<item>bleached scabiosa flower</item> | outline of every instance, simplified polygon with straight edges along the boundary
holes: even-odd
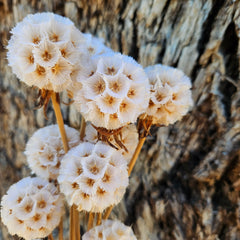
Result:
[[[13,235],[15,234],[28,240],[32,239],[41,238],[48,236],[59,223],[62,215],[63,215],[63,198],[59,194],[58,190],[53,184],[46,181],[40,178],[33,178],[27,177],[12,185],[7,192],[7,194],[2,197],[1,206],[1,216],[3,223],[7,226],[9,233]]]
[[[93,60],[92,64],[86,63],[86,67],[82,69],[88,69],[87,74],[84,70],[84,77],[78,79],[82,84],[82,88],[73,92],[74,96],[75,105],[87,121],[91,121],[95,126],[107,129],[117,129],[130,123],[136,122],[138,116],[145,111],[149,100],[149,86],[148,79],[142,67],[130,57],[119,54],[105,54]]]
[[[191,81],[181,70],[171,67],[159,64],[147,67],[145,70],[148,76],[150,84],[150,96],[149,105],[146,114],[153,117],[153,124],[167,125],[172,124],[178,120],[179,120],[188,112],[189,108],[193,105],[193,101],[191,95]]]
[[[128,185],[128,181],[127,162],[116,150],[101,142],[94,144],[87,142],[82,142],[76,147],[71,149],[63,158],[58,179],[60,185],[60,189],[65,195],[69,204],[71,205],[75,204],[78,208],[79,211],[84,210],[94,212],[101,212],[110,205],[114,205],[120,202],[125,192],[125,190]]]
[[[65,153],[63,148],[63,144],[61,138],[58,125],[51,125],[37,130],[29,140],[26,146],[25,155],[26,153],[28,163],[33,173],[35,173],[39,176],[45,179],[57,179],[59,172],[61,161]],[[79,136],[79,132],[73,128],[64,125],[67,136],[69,147],[70,149],[78,144],[80,140]]]
[[[31,86],[33,85],[38,87],[41,89],[52,90],[56,92],[60,92],[67,88],[71,84],[72,80],[71,76],[74,65],[79,60],[79,45],[86,44],[86,40],[82,33],[75,28],[73,22],[66,18],[52,13],[38,13],[33,15],[29,15],[25,18],[12,29],[12,35],[7,47],[8,51],[7,57],[10,65],[13,71],[20,80]]]
[[[97,240],[101,239],[112,240],[137,240],[131,228],[125,225],[119,221],[108,220],[104,220],[101,225],[97,226],[96,226],[84,234],[82,238],[84,240]]]
[[[127,162],[129,162],[135,150],[138,143],[138,134],[136,126],[133,123],[122,128],[120,139],[121,143],[125,146],[128,151],[124,150],[126,149],[120,148],[118,151],[123,155]],[[98,133],[96,129],[89,123],[88,123],[85,130],[85,136],[84,140],[92,143],[96,143],[98,140]],[[116,143],[112,135],[109,139],[110,143],[111,143],[116,146]]]

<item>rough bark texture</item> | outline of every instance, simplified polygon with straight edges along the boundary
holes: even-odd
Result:
[[[184,239],[209,240],[221,239],[232,240],[240,239],[240,199],[239,195],[240,185],[239,181],[240,159],[239,151],[240,141],[240,82],[239,78],[240,34],[240,0],[148,0],[114,0],[55,1],[0,0],[0,152],[0,197],[4,194],[11,184],[30,174],[23,151],[27,140],[36,129],[55,121],[51,107],[47,110],[49,120],[45,120],[41,110],[34,110],[34,90],[19,82],[7,66],[5,46],[10,36],[9,30],[27,14],[42,11],[51,11],[69,17],[83,32],[89,32],[105,39],[106,44],[116,50],[132,56],[144,66],[161,63],[180,68],[193,80],[193,96],[195,104],[189,114],[173,126],[152,129],[152,134],[145,144],[130,181],[130,185],[124,199],[112,213],[112,218],[118,218],[132,226],[138,238],[142,240],[180,240]],[[65,122],[79,129],[79,114],[75,112],[74,108],[62,105]],[[9,236],[5,227],[1,224],[0,239],[14,239]]]

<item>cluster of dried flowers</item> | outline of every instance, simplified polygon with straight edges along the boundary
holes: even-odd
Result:
[[[103,239],[120,240],[118,239],[125,240],[137,240],[131,228],[126,226],[120,222],[118,221],[104,220],[101,225],[93,228],[91,230],[84,234],[82,239],[84,240]]]
[[[6,195],[3,196],[1,204],[2,205],[1,214],[2,219],[3,223],[7,226],[10,234],[16,234],[21,237],[28,239],[42,238],[50,234],[55,227],[59,224],[62,214],[64,213],[63,208],[63,199],[58,190],[54,185],[54,184],[40,178],[36,177],[34,178],[28,177],[21,180],[15,184],[11,186]]]
[[[28,141],[25,152],[29,166],[37,178],[26,178],[11,186],[6,195],[2,197],[1,208],[2,220],[11,234],[16,234],[26,239],[42,238],[48,236],[58,224],[63,213],[63,198],[60,194],[64,194],[69,205],[76,205],[79,211],[95,212],[100,213],[110,206],[115,205],[120,202],[128,185],[128,165],[137,146],[140,131],[135,124],[140,118],[143,122],[151,119],[151,124],[162,125],[166,126],[180,120],[187,112],[192,104],[190,79],[180,70],[158,64],[145,69],[132,58],[115,52],[104,45],[101,40],[90,35],[81,33],[69,19],[52,13],[40,13],[29,15],[12,30],[12,35],[7,48],[9,65],[20,80],[31,86],[35,86],[42,90],[58,93],[67,90],[73,98],[76,108],[88,122],[85,131],[84,139],[80,139],[78,130],[64,126],[70,151],[65,153],[58,126],[53,125],[37,130]],[[84,235],[82,239],[136,239],[131,229],[118,222],[108,221],[103,221],[102,225],[94,228]]]

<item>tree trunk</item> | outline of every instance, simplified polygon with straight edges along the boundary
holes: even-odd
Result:
[[[239,175],[240,165],[240,90],[239,70],[240,42],[240,0],[179,0],[128,0],[114,0],[53,1],[1,0],[0,5],[0,127],[0,198],[12,184],[30,174],[23,152],[26,142],[36,129],[55,122],[52,107],[48,108],[48,120],[44,120],[43,111],[34,109],[34,99],[36,92],[16,79],[11,70],[7,65],[5,47],[10,36],[9,32],[14,25],[28,14],[40,11],[50,11],[69,17],[81,31],[91,33],[105,39],[106,44],[115,50],[131,56],[144,66],[160,63],[180,68],[192,79],[194,106],[187,116],[175,124],[168,127],[159,128],[154,127],[146,142],[132,174],[127,192],[123,201],[114,210],[110,218],[117,218],[132,226],[138,239],[145,240],[184,240],[188,239],[203,240],[213,240],[218,239],[235,240],[240,239],[240,179]],[[79,129],[80,118],[74,107],[62,105],[65,123]],[[8,235],[6,227],[1,222],[0,239],[18,239]]]

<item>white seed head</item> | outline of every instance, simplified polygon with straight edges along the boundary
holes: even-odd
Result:
[[[115,220],[103,220],[101,225],[97,226],[94,227],[83,235],[82,239],[85,240],[95,240],[99,239],[112,240],[137,240],[137,239],[132,230],[131,227],[129,227],[125,225],[119,221]]]
[[[73,22],[66,18],[52,13],[38,13],[36,14],[30,14],[19,23],[11,31],[12,35],[7,47],[8,51],[7,57],[9,64],[14,72],[20,80],[31,86],[33,85],[43,89],[52,90],[56,92],[60,92],[70,86],[73,80],[70,76],[74,69],[74,64],[78,61],[80,53],[78,49],[81,44],[86,45],[86,39],[82,33],[75,28]]]
[[[101,212],[109,206],[119,203],[125,192],[125,190],[128,185],[128,180],[127,163],[120,153],[119,153],[114,149],[107,145],[101,142],[94,144],[87,142],[82,142],[76,147],[71,149],[63,158],[58,179],[60,185],[60,189],[65,195],[69,204],[75,204],[80,212],[82,210],[96,212]]]
[[[127,152],[123,149],[122,149],[117,150],[121,153],[128,163],[129,163],[134,152],[137,146],[138,142],[138,134],[136,126],[133,123],[122,128],[121,133],[121,135],[120,139],[123,145],[127,148],[128,152]],[[98,140],[98,133],[96,129],[89,123],[88,122],[85,131],[85,135],[84,140],[92,143],[96,143]],[[113,145],[116,145],[116,143],[113,137],[110,137],[109,140]]]
[[[29,140],[26,146],[25,155],[27,156],[27,160],[32,172],[45,179],[57,179],[59,172],[61,161],[65,153],[63,147],[58,125],[51,125],[37,130]],[[66,125],[64,125],[67,136],[69,148],[76,146],[80,142],[79,136],[79,132],[73,128],[71,128]]]
[[[55,186],[47,181],[40,178],[35,178],[27,177],[12,185],[9,189],[6,195],[2,196],[1,207],[1,216],[3,223],[7,226],[9,233],[13,235],[16,234],[21,237],[28,240],[33,239],[39,238],[43,238],[50,234],[53,230],[59,223],[62,216],[64,212],[63,207],[63,199]]]
[[[180,70],[175,68],[159,64],[147,67],[145,70],[148,76],[150,85],[150,98],[148,108],[146,114],[153,117],[153,124],[157,124],[166,125],[172,124],[181,119],[187,113],[189,109],[193,104],[191,93],[191,82],[189,78]]]
[[[74,103],[76,107],[82,114],[86,120],[92,122],[95,126],[110,129],[116,129],[129,124],[136,122],[138,116],[146,110],[149,99],[149,83],[146,75],[142,67],[130,57],[115,53],[105,54],[88,61],[92,62],[90,71],[89,66],[89,62],[86,62],[86,68],[83,63],[82,69],[89,69],[86,75],[86,71],[78,74],[85,77],[79,77],[78,81],[83,83],[81,89],[73,91],[74,99]]]

